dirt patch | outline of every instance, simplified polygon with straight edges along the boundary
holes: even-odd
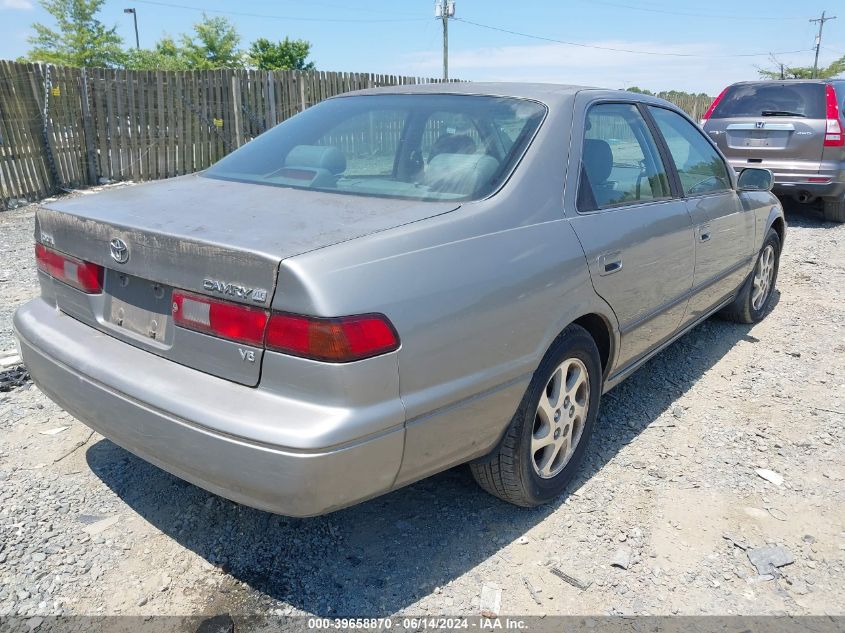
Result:
[[[549,507],[524,511],[479,492],[464,468],[455,469],[391,494],[328,516],[304,521],[275,516],[233,504],[176,479],[90,432],[30,386],[0,394],[0,579],[0,614],[211,614],[223,612],[289,615],[479,614],[482,586],[501,590],[501,614],[842,614],[845,589],[845,286],[845,226],[826,224],[808,215],[791,214],[774,311],[754,328],[711,319],[662,353],[604,398],[599,428],[583,473],[568,495]],[[0,341],[9,348],[12,309],[37,292],[31,255],[32,211],[25,209],[0,215],[0,287],[6,290],[0,314]],[[795,560],[771,578],[760,577],[743,547],[783,546]],[[549,564],[590,585],[581,590],[550,572]],[[779,486],[759,476],[761,468],[783,477]],[[622,554],[627,569],[611,564]]]

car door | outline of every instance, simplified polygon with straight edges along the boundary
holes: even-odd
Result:
[[[683,324],[698,320],[733,294],[748,273],[753,253],[755,225],[753,211],[744,208],[734,187],[729,168],[719,153],[696,125],[674,110],[650,105],[648,110],[664,140],[675,169],[695,230],[695,269],[692,294]]]
[[[576,213],[572,215],[572,224],[586,254],[594,288],[611,306],[618,319],[621,341],[615,367],[624,368],[670,337],[677,329],[682,319],[693,280],[694,241],[691,221],[684,201],[672,185],[667,167],[668,161],[641,107],[634,103],[580,100],[576,100],[575,126],[568,182],[577,187]]]

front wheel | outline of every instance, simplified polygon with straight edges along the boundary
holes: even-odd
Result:
[[[470,465],[473,475],[478,484],[489,493],[516,505],[528,507],[543,504],[560,496],[576,472],[583,458],[597,418],[602,385],[600,356],[594,341],[586,330],[576,325],[570,325],[559,336],[535,373],[519,407],[501,443],[494,453],[486,459]]]
[[[781,245],[780,239],[775,229],[770,229],[759,253],[751,275],[744,284],[733,303],[724,309],[721,314],[726,318],[741,323],[752,324],[762,320],[770,306],[778,274]]]

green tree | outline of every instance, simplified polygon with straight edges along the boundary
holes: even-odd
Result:
[[[308,41],[300,39],[292,40],[286,37],[283,41],[275,43],[265,38],[259,38],[252,43],[248,52],[249,61],[256,68],[262,70],[312,70],[316,67],[313,62],[307,62],[306,60],[310,53],[311,45]]]
[[[188,70],[189,66],[184,57],[178,56],[171,56],[163,54],[155,49],[131,49],[127,50],[122,64],[124,68],[132,70]]]
[[[28,39],[32,47],[28,55],[30,60],[56,64],[80,67],[109,67],[119,65],[123,58],[122,39],[116,32],[116,27],[107,28],[95,17],[105,0],[40,0],[40,4],[56,20],[56,30],[37,22],[33,26],[35,34]]]
[[[653,95],[654,93],[646,89],[642,89],[636,86],[632,86],[625,89],[627,91],[635,93],[649,95]]]
[[[783,64],[772,58],[771,62],[778,67],[774,70],[758,68],[758,72],[761,77],[769,79],[807,79],[814,78],[814,74],[812,66],[798,67],[794,67]],[[815,77],[820,78],[833,78],[845,73],[845,56],[833,61],[830,65],[818,68]]]
[[[171,37],[165,37],[156,44],[154,49],[131,49],[126,51],[123,64],[125,68],[136,70],[186,70],[191,67],[182,50]]]
[[[209,17],[204,15],[202,21],[194,25],[194,36],[182,35],[182,52],[190,69],[199,69],[238,68],[243,66],[243,60],[238,47],[241,38],[234,25],[225,17]]]

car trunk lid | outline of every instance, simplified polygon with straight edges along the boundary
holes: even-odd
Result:
[[[217,180],[194,175],[143,185],[110,189],[96,195],[85,195],[51,204],[37,210],[36,239],[47,247],[104,267],[103,294],[86,295],[54,280],[43,280],[62,311],[131,344],[189,366],[245,384],[257,385],[263,349],[175,327],[172,317],[172,291],[184,290],[258,308],[268,308],[272,302],[278,268],[282,259],[448,212],[460,206],[452,201],[435,203],[331,194]]]
[[[711,119],[708,123],[706,130],[726,156],[730,158],[746,158],[768,160],[802,160],[812,163],[821,162],[825,129],[825,120],[808,120],[779,117],[775,119],[742,117],[727,119]]]

